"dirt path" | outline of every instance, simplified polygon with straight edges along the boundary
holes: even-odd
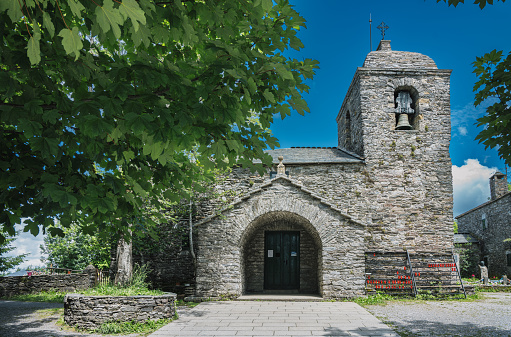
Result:
[[[501,337],[511,337],[511,293],[481,293],[482,299],[470,302],[450,301],[427,301],[421,302],[417,301],[409,302],[400,301],[390,302],[386,306],[374,305],[365,308],[386,323],[395,328],[402,337],[436,336]]]

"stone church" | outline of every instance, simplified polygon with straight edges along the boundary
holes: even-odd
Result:
[[[389,40],[382,40],[377,50],[369,52],[362,67],[357,68],[336,119],[338,126],[338,145],[331,147],[295,147],[270,150],[274,165],[262,178],[243,168],[234,169],[228,179],[217,186],[218,190],[233,189],[238,197],[225,208],[194,223],[196,256],[194,296],[200,298],[233,297],[253,293],[284,292],[314,294],[327,298],[350,298],[365,295],[369,285],[403,288],[410,284],[410,269],[406,265],[407,254],[451,252],[453,247],[453,212],[451,162],[449,154],[450,132],[450,70],[439,69],[430,57],[414,52],[392,51]],[[403,264],[394,272],[395,280],[373,280],[368,267],[372,259],[386,254],[403,259]]]

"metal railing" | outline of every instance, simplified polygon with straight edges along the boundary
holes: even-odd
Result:
[[[416,297],[418,293],[417,292],[417,288],[415,278],[411,261],[410,256],[408,250],[406,250],[407,260],[409,267],[412,280],[412,287],[414,294],[415,298]]]
[[[457,264],[456,260],[454,256],[454,253],[452,253],[452,258],[455,266],[456,272],[457,275],[463,291],[465,298],[467,298],[466,290],[465,289],[463,283],[458,266],[458,262]]]

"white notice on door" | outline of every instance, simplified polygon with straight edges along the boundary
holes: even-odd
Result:
[[[273,250],[268,250],[268,257],[273,257]]]

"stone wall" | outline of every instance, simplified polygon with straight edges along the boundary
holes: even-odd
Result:
[[[219,216],[213,217],[197,225],[197,244],[198,250],[196,295],[204,298],[226,296],[235,297],[241,295],[244,291],[246,275],[253,270],[249,258],[243,255],[250,253],[251,239],[263,235],[265,227],[277,222],[286,222],[306,230],[313,239],[316,248],[320,255],[318,259],[318,291],[326,298],[343,298],[364,295],[364,272],[365,226],[343,213],[333,205],[323,202],[321,198],[295,182],[285,178],[279,178],[271,181],[233,205]],[[307,256],[304,263],[312,262],[316,257]],[[309,251],[314,255],[314,248]]]
[[[383,50],[371,52],[367,57],[363,67],[358,68],[337,119],[341,124],[346,111],[361,115],[361,139],[351,141],[362,144],[360,155],[364,157],[366,165],[363,172],[373,184],[358,184],[357,189],[367,206],[360,213],[369,216],[370,248],[380,250],[392,250],[398,247],[436,251],[452,249],[452,184],[451,163],[449,155],[450,131],[450,70],[439,70],[429,57],[415,53],[392,51],[388,40]],[[412,123],[413,130],[396,130],[395,94],[402,90],[410,91],[414,104],[415,112]],[[342,128],[340,124],[340,141],[342,141]],[[348,212],[351,217],[358,215]]]
[[[363,156],[363,127],[360,102],[359,87],[359,81],[358,77],[354,77],[336,120],[338,125],[338,145],[339,147],[355,153],[360,156]]]
[[[506,255],[506,251],[511,250],[511,242],[503,242],[504,239],[511,237],[511,192],[501,197],[486,203],[470,211],[458,216],[458,231],[461,233],[469,233],[478,238],[481,243],[481,255],[488,258],[488,270],[490,276],[495,276],[499,278],[503,275],[511,275],[511,267],[507,266]],[[486,225],[483,228],[482,219],[484,213]]]
[[[94,286],[94,275],[84,273],[84,274],[47,275],[25,276],[14,276],[0,277],[0,297],[7,297],[22,294],[34,293],[42,291],[57,290],[63,292],[73,292],[77,290],[82,290]]]
[[[131,321],[140,322],[144,322],[148,320],[169,319],[175,317],[175,305],[176,295],[169,292],[169,294],[157,296],[87,296],[76,294],[69,294],[64,297],[64,319],[67,324],[73,326],[83,329],[94,329],[107,322],[126,322]]]

